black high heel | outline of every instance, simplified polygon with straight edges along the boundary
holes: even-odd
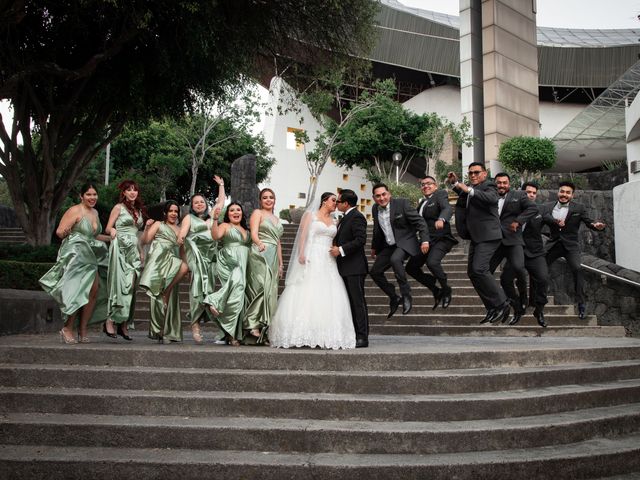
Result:
[[[132,339],[129,335],[124,333],[124,331],[122,327],[122,324],[118,324],[117,329],[117,334],[123,337],[123,339],[127,340],[128,341],[132,341]]]
[[[115,333],[111,333],[107,330],[106,326],[106,322],[104,323],[103,324],[103,333],[105,333],[108,337],[113,338],[117,338],[117,334]]]

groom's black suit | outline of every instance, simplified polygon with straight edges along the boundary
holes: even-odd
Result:
[[[364,289],[365,278],[368,272],[368,265],[365,251],[367,222],[364,216],[355,207],[346,213],[338,225],[337,233],[334,239],[334,245],[339,246],[344,254],[337,256],[337,264],[339,272],[343,279],[348,294],[355,331],[357,340],[368,341],[369,325]]]

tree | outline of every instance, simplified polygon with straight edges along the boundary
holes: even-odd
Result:
[[[302,6],[297,2],[259,2],[248,0],[231,2],[155,0],[132,0],[125,2],[102,0],[25,2],[21,0],[8,0],[0,4],[0,99],[10,100],[13,110],[13,122],[8,130],[0,120],[0,174],[6,179],[18,219],[31,244],[48,244],[57,212],[78,177],[100,151],[120,133],[127,120],[180,115],[192,109],[197,99],[216,97],[248,76],[258,76],[259,66],[271,62],[275,55],[285,52],[303,62],[311,63],[319,58],[318,52],[330,52],[330,56],[360,55],[370,46],[377,4],[372,0],[344,0],[329,4],[322,0],[306,0]]]
[[[498,158],[504,168],[511,172],[519,174],[524,182],[530,180],[538,173],[550,168],[555,164],[556,158],[555,146],[551,139],[545,138],[517,136],[509,139],[502,143],[499,149]]]
[[[422,151],[426,161],[425,175],[433,174],[429,170],[430,159],[437,165],[441,161],[440,157],[447,141],[451,142],[453,146],[460,147],[463,145],[472,146],[473,142],[473,136],[468,134],[470,127],[470,123],[465,117],[459,125],[451,121],[434,113],[422,115],[424,121],[422,131],[419,135],[416,141]]]

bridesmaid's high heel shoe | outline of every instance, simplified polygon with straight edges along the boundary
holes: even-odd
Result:
[[[79,334],[78,339],[78,343],[90,343],[90,338],[87,336],[80,336]]]
[[[104,323],[103,324],[103,333],[107,335],[108,337],[113,338],[117,338],[117,334],[116,333],[112,333],[108,331],[106,326],[106,322]]]
[[[59,331],[60,337],[62,342],[69,345],[70,344],[76,344],[77,342],[73,336],[69,337],[65,334],[64,328]]]
[[[123,339],[128,341],[132,341],[132,338],[126,333],[124,331],[122,324],[118,324],[117,329],[117,335],[118,335],[122,336]]]
[[[192,335],[193,339],[196,344],[202,344],[204,340],[200,330],[199,326],[195,325],[192,328]]]

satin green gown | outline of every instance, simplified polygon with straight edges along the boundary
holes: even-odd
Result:
[[[250,236],[248,231],[244,240],[240,231],[234,227],[230,227],[220,241],[221,245],[217,258],[217,274],[222,287],[217,291],[207,296],[204,301],[205,304],[214,306],[217,311],[221,313],[216,319],[221,329],[230,336],[238,340],[242,339],[242,324],[240,318],[244,311],[247,261],[248,261]]]
[[[151,318],[149,325],[149,337],[154,339],[162,338],[166,341],[182,341],[181,313],[179,306],[179,286],[173,288],[165,311],[162,299],[162,293],[171,282],[178,272],[182,263],[177,242],[177,236],[173,229],[163,222],[156,233],[151,245],[146,259],[145,266],[140,278],[140,286],[150,298]]]
[[[137,279],[139,278],[142,264],[138,247],[138,232],[143,223],[141,212],[138,212],[137,222],[134,222],[134,218],[124,205],[120,205],[120,213],[114,224],[117,233],[116,238],[112,239],[109,252],[108,287],[109,296],[108,303],[108,310],[109,318],[118,324],[126,322],[132,322],[135,308],[135,295],[137,287]]]
[[[62,241],[58,254],[56,264],[40,278],[39,282],[45,292],[51,295],[60,307],[64,321],[88,303],[90,291],[97,273],[99,277],[99,287],[96,305],[89,324],[104,322],[107,318],[107,291],[108,249],[106,243],[95,238],[103,231],[99,221],[94,233],[91,220],[83,216],[73,227],[69,235]],[[75,318],[75,326],[79,326],[80,314]]]
[[[206,296],[214,292],[215,288],[216,256],[217,242],[212,238],[210,226],[198,216],[190,214],[190,230],[184,242],[185,253],[191,275],[190,292],[190,309],[188,317],[191,324],[212,319],[210,311],[203,302]]]
[[[278,244],[283,233],[284,229],[281,223],[274,225],[269,219],[265,219],[259,224],[258,236],[266,248],[260,253],[256,245],[252,245],[249,255],[247,271],[246,308],[243,326],[243,330],[262,329],[264,338],[267,329],[271,322],[271,318],[277,306],[278,279]]]

